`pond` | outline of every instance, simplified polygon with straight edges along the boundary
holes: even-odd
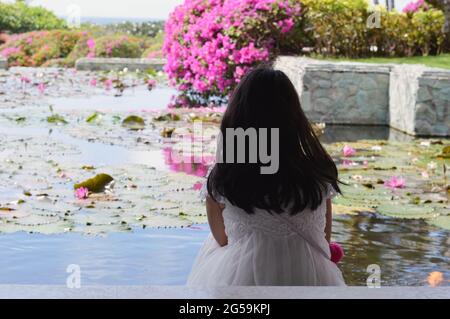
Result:
[[[113,92],[89,85],[89,79],[101,76],[94,73],[79,73],[75,76],[69,71],[43,69],[46,75],[36,75],[34,69],[13,69],[0,80],[0,129],[0,284],[64,284],[67,277],[66,269],[69,264],[81,265],[83,285],[183,285],[196,254],[208,233],[204,209],[198,197],[198,186],[207,172],[211,150],[221,110],[166,110],[174,91],[168,88],[162,80],[159,86],[150,92],[142,85],[131,86],[119,97]],[[450,285],[450,255],[447,160],[438,154],[449,144],[448,140],[418,140],[384,127],[327,126],[319,136],[339,166],[344,183],[344,196],[336,200],[333,239],[343,245],[347,255],[340,266],[349,285],[366,285],[368,265],[380,265],[382,285],[428,286],[427,277],[437,271],[446,279],[440,285]],[[86,200],[77,200],[73,194],[73,185],[100,173],[107,173],[114,177],[115,187],[112,194],[97,194]],[[194,157],[187,153],[182,162],[175,161],[175,154],[184,147],[182,134],[192,134],[192,123],[199,119],[205,121],[202,141],[206,142],[205,155],[200,161],[188,161]],[[47,91],[38,93],[34,87],[23,88],[17,79],[24,74],[40,78],[51,75],[58,79],[48,85]],[[123,119],[134,114],[145,120],[145,128],[131,131],[123,126]],[[394,175],[406,176],[406,187],[397,189],[388,189],[382,184]],[[341,154],[344,145],[352,147],[356,152],[350,159]]]

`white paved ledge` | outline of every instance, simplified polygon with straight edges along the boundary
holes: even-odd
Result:
[[[204,289],[198,289],[181,286],[107,286],[85,287],[78,289],[71,289],[61,286],[37,286],[15,285],[0,285],[0,299],[7,299],[122,299],[450,299],[450,287],[431,288],[425,287],[390,287],[383,288],[351,287],[347,288],[333,287],[239,287]]]
[[[121,58],[83,58],[76,61],[75,67],[77,70],[88,71],[110,71],[112,70],[119,71],[127,68],[131,71],[139,70],[141,71],[145,71],[151,68],[158,71],[162,70],[166,63],[166,59],[143,59]]]

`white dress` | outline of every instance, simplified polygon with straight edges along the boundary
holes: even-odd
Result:
[[[331,261],[329,245],[325,238],[326,212],[326,200],[320,206],[316,211],[306,210],[294,216],[284,213],[277,217],[259,209],[252,215],[233,205],[225,199],[220,200],[225,206],[223,215],[228,242],[228,246],[220,247],[211,234],[209,236],[200,251],[194,264],[187,282],[188,286],[218,287],[223,286],[346,286],[340,269]],[[325,199],[336,195],[330,186]]]

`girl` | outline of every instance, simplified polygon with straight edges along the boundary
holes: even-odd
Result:
[[[247,74],[233,94],[221,124],[221,131],[224,159],[227,152],[227,129],[266,128],[269,132],[274,128],[279,129],[278,148],[271,147],[278,152],[279,167],[275,174],[261,174],[261,168],[268,165],[260,161],[243,164],[229,161],[216,164],[209,175],[206,185],[206,207],[211,233],[201,250],[188,279],[188,286],[243,286],[260,285],[281,286],[285,285],[300,286],[336,286],[345,285],[341,272],[330,259],[330,245],[332,214],[331,198],[339,192],[337,167],[321,145],[301,107],[298,95],[292,83],[284,73],[267,67],[260,67]],[[246,160],[250,149],[250,143],[246,143]],[[270,144],[263,146],[270,149]]]

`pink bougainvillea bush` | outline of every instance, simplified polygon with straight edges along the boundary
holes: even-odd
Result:
[[[205,96],[227,96],[248,70],[261,62],[269,60],[287,48],[292,49],[296,46],[301,45],[301,38],[297,31],[296,26],[301,20],[301,9],[299,0],[185,0],[183,4],[177,7],[171,14],[165,28],[166,35],[163,50],[168,60],[166,70],[173,85],[185,92],[195,92]]]
[[[427,10],[430,8],[428,4],[424,1],[426,0],[416,0],[418,1],[413,1],[407,4],[407,5],[403,10],[404,13],[409,13],[409,14],[418,12],[420,10]]]

